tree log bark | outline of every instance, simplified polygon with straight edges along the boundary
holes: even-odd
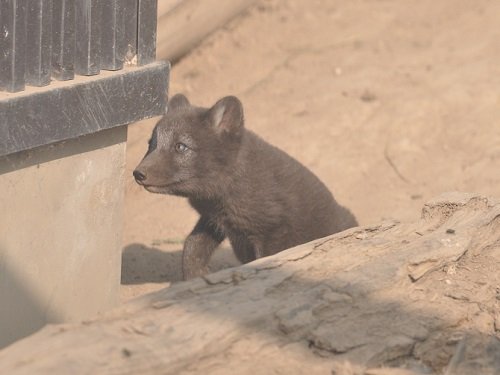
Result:
[[[424,205],[421,219],[413,223],[385,222],[376,226],[356,228],[294,248],[240,267],[229,269],[187,282],[177,283],[161,291],[141,297],[100,318],[79,324],[50,326],[0,352],[0,368],[4,374],[128,374],[337,374],[390,375],[442,373],[447,374],[500,374],[500,201],[472,194],[448,193]]]

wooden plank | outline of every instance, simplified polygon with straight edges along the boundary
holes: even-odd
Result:
[[[144,65],[155,61],[156,57],[157,20],[157,0],[138,0],[138,10],[137,45],[137,65]]]
[[[24,93],[0,96],[0,156],[34,148],[127,124],[164,113],[169,73],[169,64],[157,62],[144,67],[123,69],[115,73],[105,72],[93,77],[78,77],[74,80],[54,87],[50,85],[42,88],[31,88],[29,96]]]
[[[2,28],[0,35],[0,87],[9,92],[15,92],[24,90],[25,86],[26,46],[26,19],[27,5],[25,0],[2,0],[0,3],[0,16]]]
[[[101,32],[101,68],[107,70],[118,70],[123,68],[126,50],[125,39],[126,28],[125,15],[125,6],[128,5],[121,0],[108,0],[103,2],[102,7]]]
[[[78,0],[75,4],[75,27],[76,43],[75,66],[75,73],[82,75],[92,75],[99,74],[100,70],[100,52],[101,30],[101,13],[102,1],[108,0]]]
[[[137,45],[137,36],[138,22],[137,18],[138,0],[123,0],[124,6],[124,15],[125,29],[124,42],[126,51],[125,54],[125,61],[129,64],[136,63]]]
[[[52,35],[52,0],[29,0],[28,4],[27,21],[26,61],[26,83],[35,86],[44,86],[50,84],[51,74],[51,57]]]
[[[53,20],[52,31],[52,74],[55,79],[60,80],[69,80],[74,78],[75,41],[75,7],[74,0],[53,0],[53,11],[52,16]]]

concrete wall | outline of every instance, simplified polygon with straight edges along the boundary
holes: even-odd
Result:
[[[0,158],[0,348],[17,339],[30,334],[49,322],[75,321],[91,317],[117,304],[120,279],[121,242],[126,130],[126,125],[57,144]]]

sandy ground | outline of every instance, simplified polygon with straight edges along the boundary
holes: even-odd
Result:
[[[325,182],[338,201],[353,210],[362,226],[389,218],[406,221],[417,217],[424,201],[445,191],[470,191],[500,197],[500,31],[498,25],[500,2],[493,0],[443,0],[439,1],[357,0],[348,1],[332,0],[264,0],[214,34],[172,68],[170,93],[184,92],[195,105],[211,106],[219,97],[234,94],[244,102],[247,126],[309,167]],[[154,119],[130,126],[127,159],[126,214],[122,275],[122,301],[180,280],[180,265],[183,240],[196,222],[197,216],[184,199],[147,193],[134,183],[131,172],[143,156]],[[210,263],[213,270],[238,264],[225,243]]]

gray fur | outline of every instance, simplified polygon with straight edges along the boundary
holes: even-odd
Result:
[[[266,142],[254,133],[244,128],[243,108],[241,102],[235,97],[229,96],[220,100],[210,109],[195,107],[182,95],[178,94],[170,100],[168,113],[159,121],[153,132],[148,151],[134,172],[137,182],[151,192],[176,195],[188,198],[191,205],[200,215],[200,219],[184,243],[183,260],[183,276],[187,279],[204,274],[213,251],[227,236],[238,259],[245,263],[315,239],[335,233],[357,225],[356,219],[347,209],[339,205],[325,186],[313,173],[287,154]]]

